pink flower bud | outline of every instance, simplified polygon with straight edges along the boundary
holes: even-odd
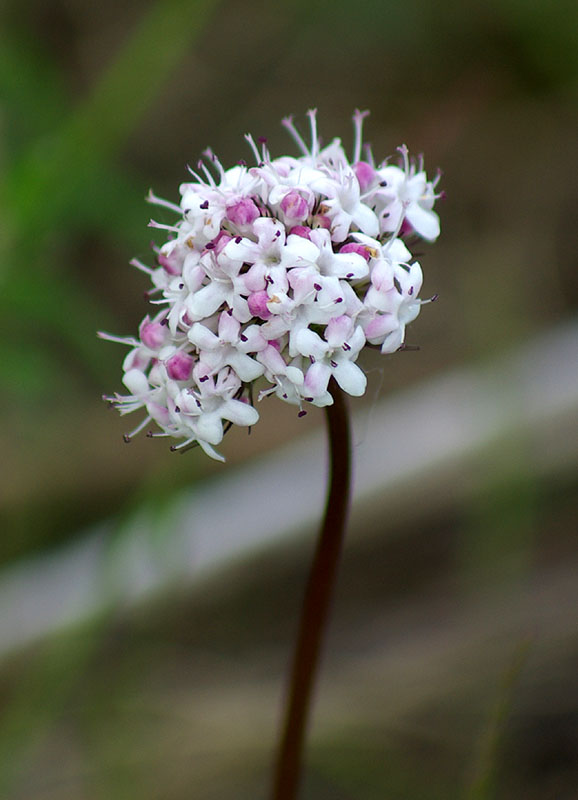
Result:
[[[234,224],[240,226],[251,225],[260,215],[259,210],[253,200],[247,197],[243,197],[227,205],[227,219]]]
[[[151,322],[147,316],[141,324],[139,331],[141,340],[145,346],[152,350],[159,350],[165,343],[167,336],[167,328],[159,322]]]
[[[269,319],[272,315],[267,306],[269,299],[267,292],[268,291],[262,290],[250,294],[248,298],[248,304],[250,312],[256,317],[265,320]]]
[[[339,253],[355,253],[362,256],[366,261],[369,261],[371,256],[366,246],[358,243],[348,243],[341,247]]]
[[[175,247],[168,255],[161,252],[158,254],[157,258],[159,265],[165,269],[170,274],[176,276],[181,275],[183,260]]]
[[[308,240],[310,239],[311,228],[306,226],[301,226],[297,225],[290,229],[289,233],[299,236]]]
[[[309,208],[307,202],[298,191],[292,190],[281,199],[280,207],[284,214],[287,222],[298,222],[306,219],[309,213]]]
[[[185,381],[190,379],[194,361],[193,357],[178,350],[176,353],[166,360],[165,365],[169,379],[180,381]]]
[[[352,166],[359,183],[361,192],[364,193],[370,188],[375,181],[376,172],[372,166],[368,163],[363,161],[360,161]]]

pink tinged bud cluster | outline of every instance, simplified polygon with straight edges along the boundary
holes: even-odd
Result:
[[[390,353],[404,347],[406,326],[416,318],[424,301],[418,298],[422,282],[421,267],[408,250],[408,242],[421,238],[433,242],[439,234],[439,218],[434,208],[437,179],[429,182],[421,163],[411,163],[405,146],[399,148],[399,164],[375,163],[371,150],[361,139],[365,111],[354,114],[355,139],[353,157],[349,162],[338,138],[323,148],[317,135],[316,112],[310,110],[311,142],[308,146],[289,117],[282,122],[300,149],[299,157],[272,158],[263,140],[258,147],[250,135],[246,138],[256,160],[255,167],[242,162],[227,171],[210,150],[191,173],[193,180],[180,186],[181,202],[178,206],[149,194],[149,201],[179,215],[175,224],[149,223],[167,234],[167,240],[155,250],[156,266],[149,267],[136,260],[131,263],[149,275],[153,286],[150,296],[159,313],[142,321],[138,338],[100,335],[131,347],[123,365],[126,393],[107,398],[124,414],[142,409],[145,417],[126,439],[154,424],[161,430],[148,434],[182,440],[173,450],[198,445],[212,458],[223,460],[216,449],[230,425],[253,426],[260,417],[252,401],[272,394],[297,407],[300,416],[308,405],[327,406],[334,402],[329,390],[331,377],[348,394],[361,397],[366,389],[366,376],[356,361],[364,346]]]

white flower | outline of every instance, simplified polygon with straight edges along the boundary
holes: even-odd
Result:
[[[264,367],[248,355],[249,352],[257,352],[267,347],[267,341],[260,332],[257,325],[248,326],[241,334],[241,325],[229,310],[220,313],[217,335],[202,323],[195,323],[188,333],[188,340],[198,348],[199,359],[195,368],[195,380],[202,382],[209,376],[213,375],[225,366],[231,366],[241,381],[249,383],[264,373]]]
[[[365,342],[365,337],[360,326],[355,327],[350,317],[345,315],[331,319],[326,327],[324,340],[312,330],[301,330],[296,338],[296,347],[301,354],[310,358],[312,363],[305,376],[305,389],[310,391],[313,401],[326,393],[329,380],[332,375],[343,390],[353,396],[360,396],[364,394],[367,382],[365,374],[354,362]]]
[[[252,426],[259,418],[252,399],[275,395],[305,414],[307,405],[326,406],[333,403],[331,378],[346,394],[361,396],[368,382],[356,359],[366,344],[390,353],[403,346],[406,326],[416,318],[424,302],[418,298],[423,273],[407,247],[406,233],[433,241],[439,234],[439,218],[434,210],[436,181],[429,182],[421,164],[411,165],[406,148],[400,148],[403,165],[376,165],[370,148],[363,144],[363,122],[368,112],[355,111],[353,157],[350,162],[338,138],[321,148],[315,111],[309,111],[310,141],[307,145],[290,117],[282,121],[299,148],[300,155],[272,159],[263,139],[259,147],[250,135],[245,136],[257,165],[225,168],[210,150],[191,173],[193,179],[180,186],[180,206],[150,194],[147,200],[180,216],[175,224],[149,223],[167,239],[154,249],[156,264],[152,268],[135,259],[132,263],[151,278],[151,301],[159,310],[154,317],[145,316],[137,337],[100,336],[130,347],[123,364],[124,382],[129,394],[106,398],[124,414],[143,409],[146,416],[128,438],[154,422],[160,430],[149,434],[182,440],[173,450],[199,445],[210,457],[223,460],[216,449],[230,425]]]
[[[430,241],[434,241],[439,236],[440,230],[439,216],[432,210],[436,198],[433,181],[428,183],[426,173],[422,170],[416,171],[415,167],[409,164],[407,147],[400,148],[404,163],[404,169],[394,166],[387,166],[377,171],[380,187],[373,195],[380,205],[382,229],[386,231],[399,231],[405,218],[417,234]]]

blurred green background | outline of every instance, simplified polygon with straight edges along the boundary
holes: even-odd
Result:
[[[405,141],[413,154],[423,152],[430,175],[443,168],[442,239],[423,248],[424,294],[441,294],[413,325],[410,338],[422,351],[365,363],[371,375],[367,404],[457,367],[484,368],[497,357],[577,317],[577,182],[578,6],[568,1],[436,2],[405,0],[269,4],[182,0],[113,2],[23,0],[3,3],[0,12],[0,381],[2,469],[0,558],[4,568],[62,549],[100,521],[116,519],[110,553],[123,535],[125,521],[144,508],[158,519],[161,543],[175,493],[263,455],[323,423],[321,412],[297,421],[293,408],[268,403],[251,437],[233,431],[224,442],[225,468],[196,451],[180,457],[144,437],[125,448],[121,436],[128,423],[107,410],[100,397],[120,388],[122,348],[96,340],[96,329],[131,335],[147,310],[145,278],[127,265],[132,256],[149,259],[147,190],[174,201],[187,168],[209,144],[227,166],[248,155],[243,132],[267,136],[272,153],[294,152],[279,119],[318,107],[321,136],[352,142],[350,118],[354,107],[372,109],[365,132],[378,159]],[[304,797],[337,800],[496,798],[575,800],[578,796],[577,566],[576,452],[559,456],[555,441],[548,471],[538,469],[531,442],[515,436],[489,446],[456,498],[452,484],[442,505],[417,488],[418,508],[406,513],[416,498],[405,488],[396,506],[376,502],[354,514],[320,696],[319,723],[313,733]],[[310,541],[298,536],[294,545],[271,549],[223,571],[199,587],[171,587],[135,609],[106,597],[106,612],[6,657],[0,665],[0,796],[16,800],[106,800],[264,797],[284,670],[306,569]],[[540,596],[557,621],[556,635],[545,641],[535,617],[548,626]],[[518,608],[507,637],[492,624]],[[575,419],[566,436],[577,438]]]

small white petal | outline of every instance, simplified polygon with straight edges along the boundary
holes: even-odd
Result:
[[[416,232],[426,240],[433,241],[440,235],[440,222],[439,217],[436,212],[424,208],[420,205],[416,203],[410,206],[406,213],[406,217]]]
[[[219,338],[203,324],[196,322],[188,332],[187,336],[191,343],[202,350],[209,351],[214,350],[219,347]]]
[[[306,397],[309,392],[313,398],[322,396],[327,390],[328,383],[332,373],[331,367],[321,362],[316,362],[308,368],[305,378],[304,385],[304,394]]]
[[[226,402],[221,410],[221,414],[223,418],[237,425],[242,426],[250,427],[256,424],[259,419],[259,414],[253,406],[238,400],[231,399]]]
[[[367,384],[367,378],[360,368],[350,360],[342,360],[333,371],[335,379],[343,391],[350,395],[355,397],[362,396],[365,392]]]
[[[236,351],[232,351],[228,358],[228,362],[233,368],[239,377],[243,382],[251,382],[264,373],[264,366],[246,354]]]
[[[327,345],[318,334],[306,328],[298,332],[295,338],[295,347],[300,354],[307,357],[312,356],[316,359],[322,359],[325,355],[327,351]]]
[[[142,371],[138,369],[130,369],[123,377],[123,383],[133,395],[138,396],[146,395],[150,390],[148,379]]]
[[[203,439],[211,444],[218,444],[222,441],[223,435],[223,430],[221,416],[216,412],[211,412],[207,413],[203,413],[196,419],[195,428],[199,440]]]

